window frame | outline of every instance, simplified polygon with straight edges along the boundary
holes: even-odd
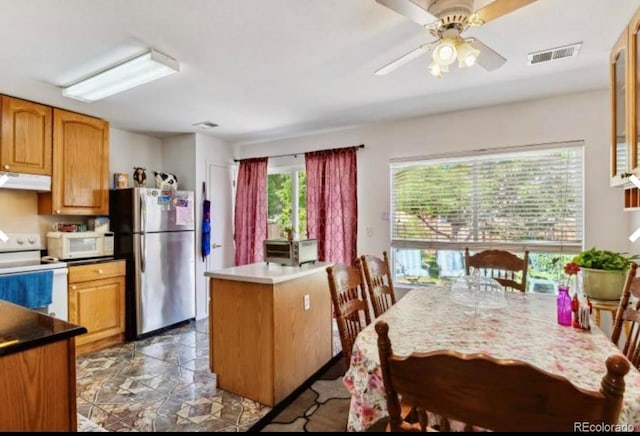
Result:
[[[467,246],[472,252],[487,249],[503,249],[513,252],[523,252],[527,250],[531,253],[543,253],[563,255],[578,254],[584,247],[585,215],[585,159],[585,141],[577,140],[534,145],[506,147],[429,155],[409,157],[390,160],[389,184],[390,188],[389,201],[390,218],[389,223],[390,245],[394,275],[397,267],[396,251],[404,249],[414,249],[434,251],[442,250],[463,251]],[[396,237],[394,233],[394,222],[397,212],[394,208],[394,195],[398,192],[398,188],[394,186],[394,173],[405,162],[408,166],[422,161],[437,165],[439,161],[443,163],[449,163],[456,159],[459,163],[465,163],[465,157],[470,162],[486,156],[506,157],[510,154],[515,153],[525,156],[530,153],[534,155],[543,151],[564,149],[577,149],[579,154],[580,190],[576,195],[580,197],[580,215],[576,224],[576,228],[579,233],[578,241],[574,242],[554,241],[541,242],[537,240],[525,241],[486,241],[460,240],[452,242],[431,240],[404,239]],[[474,212],[483,206],[476,204],[474,208]]]

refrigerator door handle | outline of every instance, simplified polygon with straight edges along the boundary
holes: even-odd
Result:
[[[141,232],[140,237],[140,268],[142,273],[146,272],[145,271],[146,257],[146,251],[145,234]]]
[[[146,206],[146,199],[144,195],[145,194],[141,194],[139,198],[140,202],[140,209],[141,213],[140,222],[140,230],[142,234],[144,234],[146,230],[146,217],[147,213]]]
[[[146,206],[146,198],[144,195],[140,195],[140,208],[141,212],[140,227],[141,232],[140,237],[140,249],[141,269],[142,274],[145,272],[146,256],[146,246],[145,242],[146,224],[147,213]]]

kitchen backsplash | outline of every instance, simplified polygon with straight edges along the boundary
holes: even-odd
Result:
[[[75,216],[44,216],[38,215],[37,200],[37,193],[32,191],[5,189],[0,189],[0,229],[4,232],[22,232],[27,233],[40,232],[44,249],[46,245],[46,233],[51,230],[55,224],[61,222],[68,223],[87,224],[87,219]]]

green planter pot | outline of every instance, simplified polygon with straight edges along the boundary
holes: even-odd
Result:
[[[607,300],[611,301],[620,299],[623,291],[626,277],[626,271],[616,271],[595,269],[585,268],[581,268],[583,283],[582,281],[584,295],[596,300]]]

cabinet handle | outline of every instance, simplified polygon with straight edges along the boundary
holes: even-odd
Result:
[[[99,274],[103,274],[103,270],[102,269],[98,269],[97,272]]]
[[[71,288],[73,290],[75,290],[77,288],[76,285],[72,285]]]
[[[10,169],[10,165],[6,164],[5,163],[4,168],[5,170],[9,170]]]
[[[58,209],[57,208],[54,212],[57,214],[60,214],[60,210]]]

